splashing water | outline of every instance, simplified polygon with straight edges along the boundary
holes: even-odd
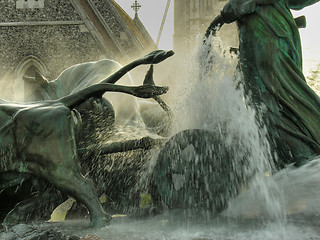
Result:
[[[230,54],[220,50],[221,43],[214,40],[214,47],[208,55],[208,46],[202,46],[195,58],[188,66],[187,81],[181,89],[176,100],[177,104],[174,108],[176,115],[176,121],[175,131],[179,132],[185,129],[201,129],[218,132],[222,135],[226,145],[233,145],[236,138],[237,144],[232,149],[235,153],[236,159],[234,159],[233,168],[234,172],[241,171],[250,178],[242,193],[230,202],[229,208],[223,212],[222,216],[232,217],[240,225],[245,225],[245,229],[234,228],[230,222],[225,225],[218,221],[218,227],[214,230],[216,223],[209,224],[206,229],[201,228],[197,230],[205,235],[201,236],[217,239],[263,239],[320,239],[319,234],[313,231],[311,226],[315,227],[314,218],[319,215],[320,183],[320,175],[318,169],[320,165],[320,158],[316,159],[298,169],[290,167],[274,174],[274,164],[272,159],[276,159],[271,150],[267,138],[268,134],[265,127],[261,123],[257,112],[246,104],[241,83],[241,74],[236,71],[237,59]],[[176,236],[171,239],[191,239],[200,237],[191,234],[183,237]],[[304,221],[308,224],[301,226],[297,225],[291,222]],[[242,158],[246,158],[246,167],[240,167]],[[255,226],[257,218],[261,220],[259,227]],[[212,232],[206,236],[205,232]],[[262,106],[260,111],[265,111]],[[209,64],[200,65],[204,62]]]
[[[193,219],[186,219],[184,214],[177,210],[173,210],[146,220],[136,220],[125,218],[114,219],[110,227],[100,229],[90,230],[79,227],[77,234],[82,235],[93,233],[104,239],[123,239],[186,240],[228,240],[269,240],[280,239],[289,240],[320,239],[319,208],[320,192],[320,157],[316,158],[304,166],[297,168],[291,166],[274,174],[274,167],[272,153],[268,142],[266,129],[256,121],[260,118],[255,111],[246,104],[240,81],[242,75],[236,71],[237,59],[232,54],[222,52],[219,47],[220,43],[214,40],[215,47],[207,56],[208,46],[202,46],[193,61],[189,63],[186,77],[179,76],[180,79],[186,79],[177,93],[176,105],[172,106],[175,113],[175,132],[179,132],[185,129],[201,129],[220,133],[221,137],[234,153],[233,169],[235,173],[250,176],[250,180],[239,195],[230,201],[229,207],[219,215],[210,219],[202,220],[198,211],[192,212]],[[73,233],[77,227],[73,222],[68,231]],[[242,158],[247,158],[245,167],[240,166]],[[212,61],[207,65],[199,64],[199,58],[205,62]],[[139,133],[144,136],[144,130]],[[233,145],[236,139],[237,144]]]
[[[289,240],[320,239],[319,225],[320,173],[320,158],[315,159],[309,163],[299,168],[288,167],[279,172],[274,173],[272,153],[268,142],[266,129],[256,121],[260,118],[255,111],[246,104],[240,82],[241,74],[236,71],[237,60],[234,56],[222,52],[217,46],[207,55],[207,46],[203,46],[192,62],[187,67],[190,71],[186,72],[186,77],[180,75],[179,78],[186,80],[178,90],[176,104],[172,106],[175,113],[175,132],[179,132],[185,129],[201,129],[219,132],[226,145],[232,145],[236,138],[237,144],[232,149],[237,157],[234,161],[233,169],[250,176],[250,180],[239,195],[230,201],[229,207],[221,214],[209,220],[203,220],[197,211],[193,212],[193,219],[184,219],[185,215],[178,210],[173,210],[146,220],[120,219],[114,219],[110,227],[94,230],[93,233],[104,239],[122,239],[187,240],[226,240],[269,240],[280,239]],[[212,65],[200,65],[198,60],[204,57],[210,58]],[[241,167],[237,161],[245,157],[247,159],[245,167]],[[80,235],[88,234],[91,230],[79,230]]]
[[[233,169],[237,175],[244,175],[250,177],[249,188],[254,188],[256,194],[263,196],[261,200],[266,209],[267,217],[284,223],[286,220],[284,209],[284,201],[282,192],[272,178],[265,177],[274,171],[274,165],[272,161],[272,153],[267,138],[266,128],[257,122],[258,115],[246,102],[241,84],[241,74],[236,71],[237,60],[235,56],[220,50],[221,42],[211,39],[215,46],[210,51],[207,45],[201,46],[197,57],[199,61],[193,64],[193,71],[189,76],[189,91],[178,108],[180,112],[177,115],[180,128],[178,130],[194,128],[202,129],[212,131],[218,129],[225,144],[231,146],[232,152],[234,150]],[[245,166],[240,166],[244,164],[240,159],[246,159]]]

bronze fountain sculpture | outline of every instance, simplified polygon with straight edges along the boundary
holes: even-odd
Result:
[[[54,100],[41,101],[28,104],[21,104],[9,102],[1,100],[1,127],[0,131],[1,135],[1,189],[5,189],[11,186],[18,185],[32,176],[44,179],[52,184],[56,187],[84,204],[89,211],[92,226],[102,226],[106,224],[110,221],[110,217],[104,212],[99,202],[91,181],[84,178],[80,171],[75,136],[76,129],[79,125],[78,115],[73,113],[73,109],[92,97],[101,98],[106,91],[110,91],[123,92],[137,97],[148,98],[164,93],[169,89],[148,84],[136,87],[131,87],[116,85],[109,82],[114,82],[120,78],[133,68],[143,64],[156,64],[173,55],[172,51],[167,52],[158,50],[151,53],[125,66],[100,83],[85,88],[73,94]]]
[[[320,99],[307,84],[302,72],[301,46],[297,25],[289,9],[299,9],[318,1],[230,0],[223,8],[220,15],[215,18],[207,30],[204,44],[211,48],[210,37],[224,24],[237,21],[239,29],[240,47],[238,68],[243,75],[241,84],[243,85],[247,104],[256,109],[259,125],[266,128],[277,171],[291,163],[298,167],[320,154]],[[130,88],[102,83],[85,88],[78,93],[57,100],[40,102],[29,105],[13,105],[4,101],[1,108],[4,119],[0,132],[2,136],[1,145],[7,147],[5,152],[1,152],[1,179],[1,189],[17,183],[28,177],[29,171],[24,164],[32,157],[36,160],[28,165],[33,173],[44,177],[86,205],[90,210],[93,225],[102,225],[106,222],[104,214],[94,194],[92,185],[78,193],[71,189],[73,184],[58,176],[66,174],[63,163],[73,167],[73,174],[77,176],[77,180],[86,183],[82,187],[90,185],[79,173],[75,157],[76,151],[71,124],[71,110],[91,96],[101,97],[105,90],[122,91],[140,97],[150,97],[158,99],[157,95],[165,93],[167,89],[159,88],[149,84],[138,88]],[[150,191],[155,204],[165,203],[168,208],[187,208],[206,209],[212,212],[219,212],[227,206],[229,199],[237,195],[242,185],[246,183],[250,177],[243,174],[247,161],[245,155],[234,164],[236,149],[241,147],[235,137],[233,146],[226,144],[223,137],[223,130],[218,133],[215,128],[210,131],[191,129],[175,134],[160,151],[154,168],[150,186]],[[172,55],[172,52],[158,51],[128,65],[111,76],[114,82],[137,65],[157,63]],[[62,156],[55,158],[48,155],[49,144],[54,144],[60,155],[69,156],[70,162],[62,162]],[[44,155],[51,165],[41,165]],[[17,164],[11,164],[14,156],[21,159]],[[25,173],[13,176],[11,170]],[[43,129],[43,122],[52,127]],[[51,121],[61,117],[64,121]],[[15,145],[17,150],[8,147]],[[61,163],[56,159],[60,159],[62,165],[52,163]],[[62,131],[69,134],[63,136]],[[27,143],[28,139],[32,140],[30,144]]]
[[[208,55],[211,49],[211,37],[225,24],[237,21],[239,30],[240,48],[238,68],[242,75],[241,83],[244,89],[247,104],[255,109],[257,121],[261,127],[266,127],[270,146],[272,153],[271,161],[275,163],[275,171],[292,164],[298,167],[320,155],[320,98],[307,84],[302,71],[302,65],[301,46],[297,23],[301,24],[301,20],[295,21],[289,9],[300,9],[318,1],[288,0],[229,0],[222,10],[220,15],[215,18],[207,29],[203,43],[208,48]],[[243,174],[248,163],[246,156],[236,157],[236,151],[242,148],[236,136],[232,145],[225,144],[223,129],[212,129],[212,131],[196,130],[187,130],[172,137],[160,153],[153,175],[154,197],[163,200],[169,208],[205,208],[217,213],[226,208],[229,199],[235,197],[250,177]],[[208,66],[208,71],[212,71],[212,67]]]

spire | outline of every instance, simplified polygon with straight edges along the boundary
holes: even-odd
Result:
[[[135,12],[135,18],[138,17],[138,12],[141,7],[141,5],[137,2],[139,1],[135,0],[133,5],[131,7]]]

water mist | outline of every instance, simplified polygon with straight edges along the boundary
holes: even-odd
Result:
[[[273,157],[267,138],[267,132],[260,120],[258,123],[259,114],[246,103],[241,83],[241,73],[236,70],[237,62],[237,56],[224,50],[218,38],[210,39],[212,46],[202,45],[190,64],[190,69],[185,86],[180,95],[179,103],[176,109],[176,131],[180,131],[184,129],[202,129],[211,131],[215,134],[221,134],[220,138],[228,149],[233,152],[234,159],[230,159],[234,173],[229,173],[235,175],[242,176],[247,182],[242,185],[240,189],[234,189],[238,192],[245,191],[248,187],[254,194],[253,198],[259,195],[259,200],[263,209],[263,217],[284,222],[286,221],[283,193],[271,176],[274,170]],[[234,204],[224,213],[228,214],[232,212],[232,207],[242,210],[242,201],[232,203]],[[255,217],[261,216],[249,211],[244,215]]]

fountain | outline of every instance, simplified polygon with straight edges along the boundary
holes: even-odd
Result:
[[[302,72],[302,64],[297,26],[291,14],[283,3],[263,4],[256,9],[256,3],[252,1],[243,3],[239,1],[229,1],[218,16],[214,19],[206,33],[206,38],[200,50],[200,63],[199,80],[193,88],[193,94],[198,90],[201,94],[199,100],[193,95],[191,100],[201,103],[194,112],[187,112],[197,116],[197,125],[205,124],[205,129],[188,130],[180,133],[171,138],[159,155],[154,174],[154,184],[157,192],[169,208],[199,208],[219,212],[227,206],[229,200],[239,194],[244,185],[252,181],[259,185],[258,189],[264,192],[267,212],[272,218],[285,220],[281,192],[277,185],[263,179],[265,175],[272,175],[278,170],[291,164],[299,167],[319,155],[320,147],[319,143],[320,131],[320,98],[307,84]],[[218,61],[216,52],[211,52],[214,43],[210,37],[225,23],[230,23],[238,19],[239,28],[240,48],[238,71],[234,80],[238,89],[243,89],[243,96],[239,96],[230,113],[225,103],[222,104],[223,111],[211,110],[202,105],[218,102],[206,90],[215,88],[207,83],[214,80],[220,68],[214,63]],[[290,26],[290,35],[284,37],[285,31]],[[240,98],[244,98],[243,107],[239,103],[243,102]]]
[[[174,135],[163,145],[150,151],[146,163],[133,171],[142,170],[135,179],[136,188],[141,188],[151,195],[152,205],[148,210],[157,209],[162,214],[144,219],[115,218],[111,226],[97,230],[82,230],[83,223],[76,224],[72,223],[63,231],[69,235],[77,231],[81,234],[95,234],[104,239],[143,239],[319,239],[319,231],[318,216],[320,212],[318,201],[320,194],[319,182],[320,154],[319,140],[320,136],[320,99],[307,85],[301,70],[300,42],[298,36],[298,31],[293,18],[284,2],[274,2],[270,4],[263,1],[254,1],[240,2],[231,0],[209,27],[204,42],[201,46],[187,80],[188,89],[183,88],[183,99],[179,99],[177,106],[173,106]],[[222,25],[238,20],[240,32],[240,55],[236,56],[221,50],[221,43],[213,35]],[[132,172],[127,171],[127,166],[122,170],[127,174]],[[286,35],[286,31],[290,31],[290,38]],[[63,229],[61,223],[56,226]]]
[[[1,100],[1,152],[1,189],[4,190],[21,185],[26,181],[35,178],[41,179],[51,184],[56,188],[72,196],[87,207],[90,213],[90,225],[94,226],[107,224],[110,219],[108,215],[104,212],[93,187],[92,182],[81,175],[78,160],[79,149],[75,140],[77,130],[81,125],[81,121],[74,109],[92,97],[100,99],[106,91],[121,92],[144,98],[148,98],[165,93],[168,89],[158,87],[153,84],[147,84],[137,87],[123,86],[112,84],[133,68],[143,64],[156,64],[173,55],[172,51],[167,52],[158,50],[151,53],[123,67],[106,79],[98,83],[84,88],[75,93],[53,100],[41,101],[29,103],[17,103]],[[17,204],[6,216],[4,220],[5,226],[22,220],[26,218],[25,214],[36,204],[42,206],[46,204],[42,199],[42,193]],[[130,144],[136,147],[137,143],[124,143],[125,147]],[[104,151],[113,150],[114,146],[107,147]]]

